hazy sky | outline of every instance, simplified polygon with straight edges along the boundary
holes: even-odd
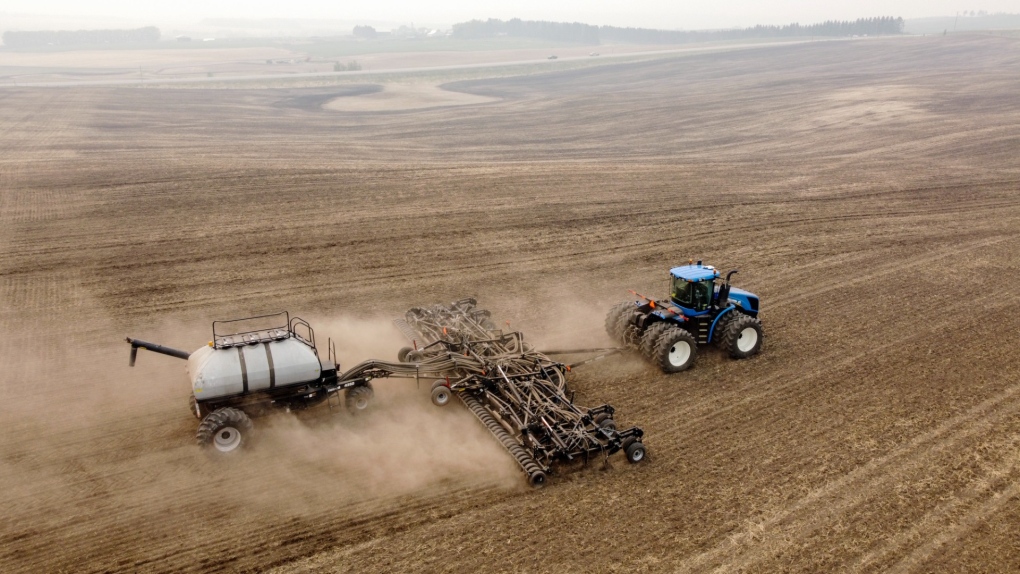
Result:
[[[210,17],[261,18],[321,18],[348,21],[384,21],[439,25],[479,18],[520,18],[659,28],[702,28],[744,26],[757,24],[810,23],[833,19],[846,19],[882,15],[913,17],[954,15],[957,11],[1020,12],[1020,0],[624,0],[524,0],[495,2],[490,0],[376,0],[357,2],[302,0],[177,0],[170,2],[140,2],[136,0],[3,0],[0,4],[0,17],[22,14],[94,18],[113,17],[156,24],[196,22]]]

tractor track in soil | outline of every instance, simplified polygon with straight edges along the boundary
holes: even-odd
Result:
[[[1014,351],[1020,244],[1020,139],[1020,40],[959,36],[809,44],[708,54],[523,77],[459,82],[456,89],[502,99],[489,105],[388,114],[349,114],[280,105],[315,90],[0,89],[0,329],[0,412],[6,430],[0,445],[0,571],[17,572],[659,571],[852,572],[1009,571],[1020,569],[1020,360]],[[318,412],[266,422],[264,440],[248,458],[215,465],[192,447],[196,421],[186,409],[179,362],[147,353],[128,370],[125,334],[184,348],[206,343],[209,320],[287,309],[311,320],[321,338],[355,330],[374,356],[386,359],[403,343],[375,330],[409,307],[471,295],[541,346],[603,346],[603,313],[631,290],[658,295],[668,267],[692,258],[741,271],[734,282],[762,296],[765,352],[750,361],[732,361],[704,348],[694,370],[668,377],[628,354],[576,369],[571,378],[582,404],[613,404],[618,424],[643,426],[650,455],[640,466],[615,460],[555,474],[541,492],[527,490],[496,443],[465,412],[433,410],[424,391],[379,382],[380,408],[364,419]]]

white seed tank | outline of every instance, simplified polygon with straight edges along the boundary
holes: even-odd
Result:
[[[197,350],[189,356],[187,369],[195,398],[200,401],[265,390],[317,380],[321,375],[321,366],[315,351],[308,345],[292,337],[283,339],[221,348],[206,346]]]

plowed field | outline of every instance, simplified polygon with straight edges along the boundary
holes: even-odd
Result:
[[[491,103],[394,112],[341,112],[320,108],[325,101],[378,91],[374,86],[295,90],[0,89],[0,485],[0,572],[367,572],[371,571],[534,572],[821,572],[1018,571],[1020,563],[1020,49],[1016,39],[962,36],[819,43],[732,51],[523,77],[459,82],[446,88],[494,99]],[[579,403],[615,405],[620,424],[644,427],[650,458],[631,466],[621,457],[555,475],[544,490],[530,492],[506,455],[462,408],[435,409],[414,383],[377,381],[378,402],[367,417],[316,412],[255,421],[263,429],[258,447],[241,459],[213,462],[195,448],[182,361],[148,352],[129,370],[125,335],[191,350],[208,341],[210,320],[286,309],[311,321],[320,341],[333,336],[345,366],[370,355],[389,359],[402,342],[387,324],[407,307],[471,295],[541,346],[607,344],[602,315],[630,289],[663,295],[668,267],[692,258],[739,270],[735,284],[760,294],[767,337],[762,355],[734,362],[707,348],[692,371],[669,377],[634,357],[616,357],[574,370]]]

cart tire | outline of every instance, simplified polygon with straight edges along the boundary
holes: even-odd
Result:
[[[218,409],[205,416],[202,421],[197,432],[196,437],[198,444],[214,454],[221,455],[228,455],[242,450],[250,443],[253,432],[253,425],[249,417],[242,411],[230,407]]]
[[[192,394],[189,398],[189,406],[192,413],[200,422],[210,411],[206,405],[197,401],[196,397]]]
[[[346,407],[351,414],[355,415],[363,413],[367,411],[371,405],[371,401],[374,396],[374,391],[368,386],[356,386],[345,391],[345,403]]]

